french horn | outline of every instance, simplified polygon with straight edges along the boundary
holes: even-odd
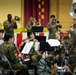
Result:
[[[76,3],[74,3],[70,5],[70,7],[69,12],[71,16],[75,19],[76,19]]]

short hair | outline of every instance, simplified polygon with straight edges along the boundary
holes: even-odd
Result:
[[[5,30],[0,30],[0,33],[3,33],[4,31]]]
[[[34,36],[35,34],[33,31],[34,30],[29,30],[27,33],[28,38],[32,32],[33,34],[34,33]]]
[[[55,15],[51,15],[50,18],[53,18],[51,17],[55,18]]]
[[[30,16],[30,18],[34,18],[34,16]]]
[[[13,35],[9,33],[5,33],[4,38],[3,37],[4,41],[8,41],[9,39],[15,37]]]
[[[9,16],[13,17],[11,16],[13,15],[9,14],[8,13],[7,17],[11,17]]]

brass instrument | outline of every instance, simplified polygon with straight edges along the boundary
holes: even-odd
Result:
[[[36,26],[40,25],[40,21],[39,23],[36,19],[34,19],[35,25]]]
[[[41,26],[41,23],[40,22],[36,22],[36,26]]]
[[[71,5],[69,9],[69,12],[71,16],[75,19],[76,19],[76,3],[75,3],[71,4]]]

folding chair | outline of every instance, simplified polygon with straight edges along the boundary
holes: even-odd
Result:
[[[0,67],[0,70],[1,72],[0,73],[3,73],[0,75],[16,75],[17,73],[17,71],[13,69],[9,61],[5,55],[0,54],[0,59],[1,57],[0,62],[0,63],[4,64],[2,63],[8,64],[9,67],[7,69],[5,65],[2,65],[0,64],[1,69]]]

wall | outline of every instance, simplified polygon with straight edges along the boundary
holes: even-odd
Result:
[[[10,13],[14,16],[13,17],[17,15],[18,16],[20,17],[20,21],[18,23],[17,21],[18,27],[18,29],[14,31],[18,32],[25,31],[27,30],[24,28],[23,29],[24,23],[24,0],[0,0],[0,11],[1,9],[0,14],[0,23],[1,23],[5,22],[3,21],[7,19],[7,14]],[[71,24],[73,20],[72,19],[72,18],[69,14],[69,8],[71,3],[72,5],[72,0],[49,0],[49,17],[51,14],[55,14],[57,19],[59,19],[63,27],[62,29],[65,30],[63,29],[68,29],[68,28]],[[44,31],[47,31],[47,28],[44,28]]]
[[[18,28],[22,28],[24,23],[23,20],[23,1],[25,0],[0,0],[0,11],[1,9],[0,14],[0,23],[3,23],[7,18],[7,14],[10,14],[8,13],[12,14],[13,18],[15,17],[13,16],[19,16],[20,20],[20,21],[17,22],[18,26]]]
[[[64,29],[70,28],[68,27],[72,24],[73,20],[69,13],[69,8],[72,3],[72,0],[59,0],[59,19],[63,26],[63,30]]]
[[[54,15],[55,15],[57,19],[59,16],[59,0],[49,0],[49,16],[53,14]]]
[[[63,30],[68,29],[71,24],[72,24],[73,20],[69,13],[69,8],[72,3],[72,0],[50,0],[50,4],[49,8],[50,6],[49,10],[50,14],[49,15],[53,14],[57,16],[55,17],[60,20],[59,21],[61,22],[63,28],[61,29]]]

